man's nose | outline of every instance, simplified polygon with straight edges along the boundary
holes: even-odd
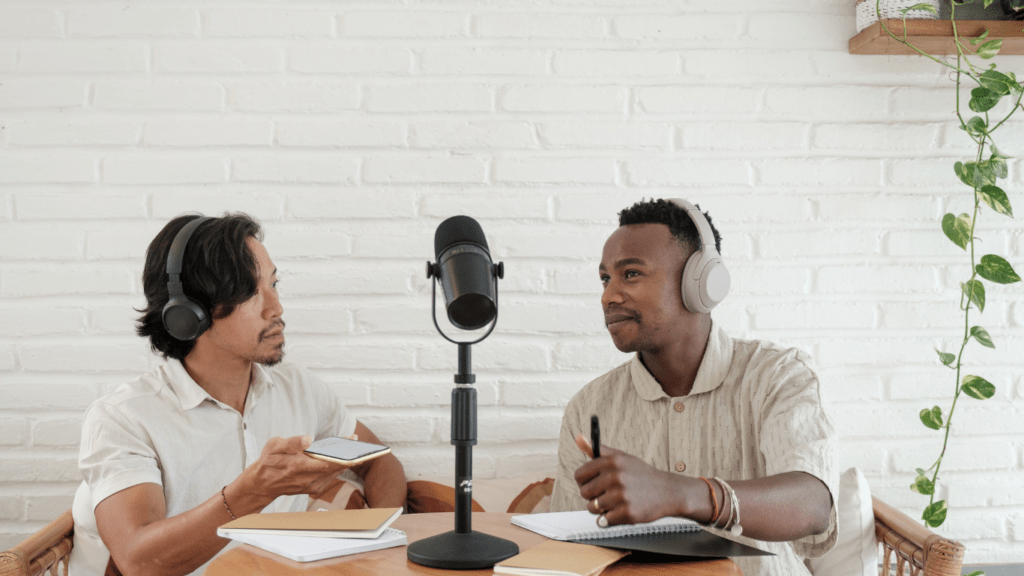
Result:
[[[265,311],[270,318],[277,318],[283,316],[283,307],[276,290],[271,290],[265,306]]]
[[[622,294],[617,283],[610,279],[607,284],[606,284],[602,293],[601,300],[602,308],[606,308],[611,304],[621,304],[623,301]]]

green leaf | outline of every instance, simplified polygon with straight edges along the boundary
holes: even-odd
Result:
[[[1000,214],[1012,217],[1012,208],[1005,192],[999,187],[992,185],[987,185],[979,189],[978,193],[982,200],[995,211]]]
[[[938,527],[946,520],[947,507],[944,500],[929,505],[923,512],[922,519],[932,528]]]
[[[967,375],[962,380],[961,390],[970,397],[981,400],[991,398],[995,392],[995,386],[982,377],[974,375]]]
[[[987,124],[984,119],[978,116],[974,116],[968,120],[966,124],[962,127],[969,133],[976,136],[987,134]]]
[[[984,32],[977,37],[969,40],[970,44],[976,46],[980,42],[984,40],[989,34],[989,30],[985,28]],[[993,0],[986,0],[986,2],[990,2]]]
[[[938,355],[941,363],[947,366],[951,366],[954,361],[956,360],[956,356],[953,354],[940,351],[936,349]]]
[[[971,336],[975,338],[981,345],[994,349],[995,346],[988,332],[983,328],[979,326],[973,326],[970,331]]]
[[[934,493],[934,483],[923,475],[919,475],[915,480],[914,484],[910,486],[911,490],[926,495],[930,495]]]
[[[954,164],[954,169],[955,173],[961,181],[969,187],[974,188],[972,177],[974,163],[968,163],[970,167],[959,161]]]
[[[995,40],[990,40],[980,45],[977,49],[976,54],[983,59],[990,59],[997,55],[1002,45],[1002,39],[993,39]]]
[[[963,214],[959,217],[955,217],[952,213],[947,213],[942,220],[942,229],[945,234],[951,241],[962,249],[966,250],[967,245],[970,240],[971,232],[971,223],[969,215]]]
[[[980,312],[984,311],[986,295],[983,283],[977,280],[969,280],[968,282],[961,284],[962,292],[968,297],[969,301],[974,303]]]
[[[1001,284],[1009,284],[1017,282],[1021,280],[1008,261],[998,255],[989,255],[982,256],[980,263],[975,267],[978,274],[987,280]]]
[[[996,185],[997,176],[991,161],[984,161],[976,164],[972,179],[976,190],[986,185]]]
[[[994,108],[999,102],[1002,96],[984,87],[976,87],[971,92],[971,97],[968,106],[972,111],[982,113]]]
[[[1004,158],[998,158],[993,155],[988,162],[991,167],[992,167],[996,177],[1002,179],[1008,177],[1008,167]]]
[[[1012,91],[1019,89],[1019,86],[1012,77],[994,70],[987,70],[981,74],[978,80],[981,85],[995,93],[1001,95],[1007,95]]]
[[[930,4],[924,3],[920,3],[901,10],[901,12],[905,17],[908,12],[917,10],[929,12],[933,14],[938,14],[934,6]]]
[[[986,573],[980,570],[975,570],[965,576],[986,576]]]
[[[940,429],[942,427],[943,423],[941,408],[939,406],[935,406],[931,409],[922,409],[919,416],[923,424],[927,427],[936,430]]]
[[[990,143],[990,148],[992,153],[991,158],[996,159],[1007,159],[1012,157],[1005,155],[998,149],[994,143]]]
[[[917,468],[915,470],[919,476],[925,476],[927,475],[927,471],[923,469]]]

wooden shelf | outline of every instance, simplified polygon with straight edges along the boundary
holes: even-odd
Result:
[[[980,20],[957,20],[957,29],[966,51],[973,53],[975,49],[966,39],[976,37],[988,29],[990,33],[986,39],[1004,39],[1000,54],[1024,54],[1024,21]],[[953,24],[947,20],[908,20],[906,22],[907,40],[927,53],[937,55],[953,55],[957,53],[953,40]],[[882,28],[880,23],[876,22],[849,40],[849,53],[865,55],[915,55],[915,51],[889,37]],[[904,20],[892,19],[883,21],[889,30],[902,39],[904,32]]]

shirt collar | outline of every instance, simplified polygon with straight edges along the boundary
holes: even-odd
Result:
[[[690,395],[708,392],[720,386],[728,373],[733,354],[733,349],[731,337],[713,321],[705,351]],[[643,364],[638,353],[634,357],[630,365],[630,374],[635,387],[639,395],[643,400],[652,401],[668,397],[658,382]]]
[[[215,399],[192,379],[180,360],[170,359],[164,367],[167,382],[172,391],[180,402],[182,410],[189,410],[198,406],[207,399],[216,403]],[[266,367],[259,364],[254,364],[253,373],[246,401],[246,407],[254,405],[272,383]]]

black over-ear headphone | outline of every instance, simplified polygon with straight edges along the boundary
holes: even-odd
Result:
[[[167,265],[169,299],[162,311],[162,320],[165,328],[171,336],[178,340],[189,341],[196,339],[210,326],[210,316],[203,306],[193,299],[185,295],[180,277],[185,249],[190,238],[202,222],[213,219],[212,217],[199,216],[186,224],[176,235],[168,252]]]

